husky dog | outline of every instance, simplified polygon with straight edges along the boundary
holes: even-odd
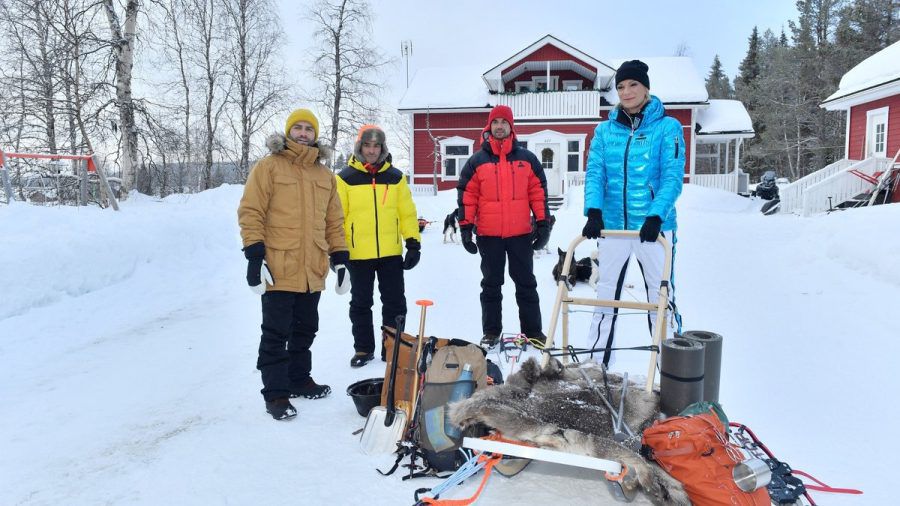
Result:
[[[457,212],[458,211],[454,210],[446,216],[443,223],[443,235],[444,233],[443,243],[447,243],[449,238],[449,242],[456,243],[455,236],[458,231],[457,222]]]
[[[618,406],[623,383],[621,374],[608,374],[609,392],[605,392],[601,369],[593,365],[581,364],[586,375],[594,381],[591,389],[573,363],[565,367],[555,358],[542,370],[535,358],[529,358],[517,373],[509,377],[506,383],[479,391],[470,398],[450,405],[451,422],[464,427],[478,423],[482,423],[500,432],[504,438],[535,444],[543,448],[617,461],[634,470],[640,486],[654,505],[690,505],[689,500],[680,483],[655,464],[614,439],[614,430],[607,407],[597,397],[598,393],[611,396],[611,406]],[[623,421],[636,435],[652,424],[659,415],[659,394],[656,390],[648,395],[640,386],[628,384]]]
[[[558,261],[552,271],[555,281],[559,281],[565,276],[568,286],[573,286],[578,282],[584,282],[590,279],[593,270],[591,258],[587,257],[574,261],[570,264],[569,271],[564,275],[561,273],[565,260],[566,252],[558,248]]]

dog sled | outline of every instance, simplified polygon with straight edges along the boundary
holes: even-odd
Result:
[[[513,395],[500,391],[516,380],[509,378],[506,385],[494,387],[450,408],[453,422],[463,426],[476,422],[495,428],[495,432],[485,437],[464,437],[462,447],[474,453],[467,462],[438,486],[416,495],[416,504],[471,504],[481,494],[494,468],[511,478],[533,460],[599,471],[614,501],[631,503],[642,490],[655,504],[725,504],[690,493],[686,482],[676,479],[679,464],[666,461],[666,451],[648,447],[644,435],[653,432],[658,439],[675,438],[692,424],[702,427],[691,441],[696,445],[704,437],[715,446],[720,466],[731,474],[727,478],[719,477],[719,484],[730,480],[730,503],[754,505],[771,504],[816,505],[806,490],[849,493],[862,493],[856,490],[831,488],[781,462],[743,425],[720,419],[714,410],[689,416],[674,416],[662,422],[651,420],[659,415],[642,409],[661,394],[656,382],[657,361],[667,326],[672,257],[668,242],[661,236],[658,240],[665,252],[665,261],[656,302],[603,300],[574,296],[563,278],[558,281],[556,295],[540,363],[532,359],[525,363],[517,374],[532,382],[532,391],[522,391],[522,380]],[[569,343],[569,311],[572,306],[602,306],[655,312],[657,317],[650,345],[640,348],[649,352],[647,376],[642,386],[630,383],[626,374],[612,375],[609,384],[605,367],[579,363],[578,353]],[[560,413],[588,405],[569,388],[573,380],[584,386],[583,394],[599,399],[608,416],[593,416],[604,426],[581,432],[538,418],[539,406],[531,405],[501,406],[502,398],[531,399],[554,395],[539,382],[544,379],[569,381],[570,385],[559,390],[558,403],[572,402],[568,405],[557,404]],[[482,470],[484,475],[474,495],[467,499],[446,501],[440,496]],[[572,240],[566,253],[563,272],[567,272],[576,248],[585,238],[579,236]],[[503,473],[499,468],[510,456],[521,460],[513,473]],[[637,237],[637,231],[604,231],[604,237]],[[674,447],[669,452],[677,459],[690,450]],[[656,424],[671,422],[681,424],[671,431]],[[717,484],[702,483],[694,487],[722,488]],[[597,385],[597,368],[602,376],[603,391]],[[553,346],[559,325],[561,346]],[[798,476],[814,480],[817,484],[807,485]],[[535,417],[531,426],[522,420]],[[659,466],[650,463],[650,455]]]

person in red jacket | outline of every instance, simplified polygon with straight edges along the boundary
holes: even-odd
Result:
[[[491,347],[497,344],[502,331],[502,288],[506,261],[509,260],[509,274],[515,285],[521,332],[535,344],[543,345],[545,337],[541,330],[541,318],[536,280],[533,271],[533,251],[543,248],[549,240],[550,233],[546,178],[541,164],[533,153],[518,145],[514,131],[513,113],[508,106],[498,105],[491,110],[487,124],[482,133],[482,149],[470,158],[461,171],[458,186],[458,216],[463,246],[471,254],[481,253],[482,287],[480,298],[482,309],[483,346]],[[536,231],[532,234],[532,213],[536,223]],[[477,236],[477,245],[473,238],[473,234]]]

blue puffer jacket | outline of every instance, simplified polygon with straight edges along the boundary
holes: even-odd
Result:
[[[596,128],[590,148],[586,171],[584,213],[592,208],[602,210],[605,229],[639,230],[647,216],[656,215],[663,220],[661,230],[673,230],[677,228],[674,202],[681,193],[685,171],[684,137],[681,124],[674,118],[665,116],[665,110],[659,98],[653,96],[643,111],[643,118],[637,129],[633,130],[615,118],[623,112],[618,108],[611,111],[608,121],[601,122]]]

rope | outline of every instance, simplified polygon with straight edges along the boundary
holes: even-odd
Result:
[[[502,455],[496,454],[489,455],[481,454],[477,459],[478,464],[484,464],[485,473],[480,483],[478,488],[472,496],[464,499],[437,499],[429,497],[425,497],[420,501],[421,503],[442,506],[467,506],[475,502],[483,490],[492,472],[494,465],[502,459]]]
[[[809,479],[815,482],[818,485],[803,484],[807,489],[816,491],[834,493],[849,494],[858,495],[864,493],[860,490],[848,488],[837,488],[829,486],[806,472],[795,469],[791,469],[791,474],[798,475]]]

